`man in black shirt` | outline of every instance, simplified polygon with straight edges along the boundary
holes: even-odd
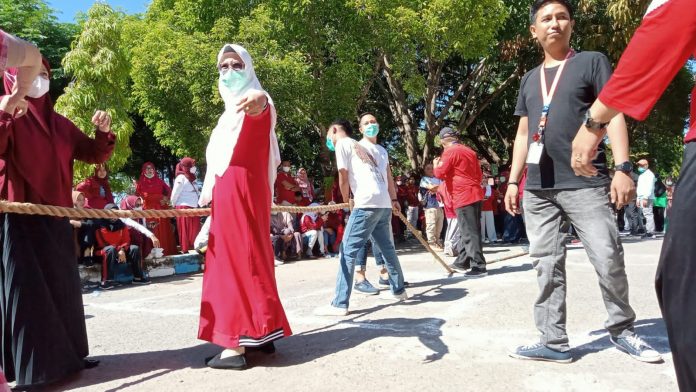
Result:
[[[514,146],[511,174],[505,199],[506,209],[513,214],[518,213],[518,183],[526,162],[528,169],[524,197],[524,211],[530,245],[530,256],[534,257],[540,291],[534,307],[535,323],[542,337],[538,343],[519,347],[509,354],[516,358],[568,363],[572,361],[566,328],[565,233],[561,232],[563,222],[568,220],[576,230],[598,275],[602,294],[609,317],[605,324],[613,344],[636,359],[645,362],[661,361],[660,355],[634,333],[635,314],[628,301],[628,281],[625,273],[623,252],[610,199],[610,187],[624,186],[631,170],[627,151],[614,151],[616,162],[627,162],[617,167],[613,182],[609,179],[604,151],[601,147],[593,163],[598,173],[595,177],[579,177],[575,175],[568,160],[572,142],[590,106],[611,75],[611,68],[605,55],[594,52],[574,52],[569,44],[573,26],[572,8],[567,0],[536,0],[531,8],[530,31],[544,49],[544,63],[527,73],[522,79],[515,114],[521,118]],[[617,116],[609,125],[609,132],[626,125],[623,117]]]

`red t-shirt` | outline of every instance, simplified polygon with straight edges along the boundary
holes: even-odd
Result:
[[[114,247],[119,250],[123,249],[123,250],[127,251],[130,246],[130,237],[129,232],[127,227],[123,227],[122,229],[114,231],[110,231],[105,228],[101,228],[97,231],[96,236],[97,242],[100,248],[103,248],[110,245]]]
[[[693,0],[669,0],[647,13],[622,56],[613,75],[598,97],[603,103],[638,120],[644,120],[672,80],[692,54],[696,53],[696,6]],[[692,91],[690,128],[685,138],[685,143],[696,139],[696,88]]]
[[[493,205],[496,196],[493,189],[491,191],[491,196],[484,200],[482,204],[482,211],[493,211]]]
[[[280,205],[282,202],[286,201],[294,205],[295,199],[295,191],[287,189],[283,184],[284,181],[293,186],[295,185],[295,181],[293,177],[288,173],[282,171],[277,174],[275,185],[276,204]]]
[[[442,165],[434,169],[435,176],[443,180],[448,192],[452,197],[454,209],[466,206],[482,200],[485,193],[481,187],[482,173],[475,151],[461,144],[456,144],[444,150],[441,160]]]

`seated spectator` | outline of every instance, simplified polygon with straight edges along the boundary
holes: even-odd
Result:
[[[318,213],[308,212],[303,214],[301,220],[301,230],[303,241],[307,241],[307,249],[306,254],[308,258],[312,259],[316,258],[313,253],[314,246],[319,242],[319,253],[326,257],[328,257],[324,244],[323,226],[324,222]],[[318,203],[311,203],[310,207],[318,206]]]
[[[159,240],[152,231],[148,230],[144,225],[144,219],[140,220],[137,220],[129,218],[121,218],[121,221],[125,223],[128,228],[132,244],[138,246],[141,252],[141,259],[147,258],[151,257],[152,248],[159,248],[160,244]],[[139,197],[132,195],[124,197],[120,204],[120,210],[142,210],[143,200]]]
[[[300,259],[302,252],[302,244],[301,233],[295,231],[293,223],[293,217],[291,213],[285,212],[276,212],[271,214],[271,239],[273,244],[275,259],[277,265],[281,264],[286,261],[293,259]]]
[[[102,277],[101,288],[107,290],[118,286],[119,285],[114,278],[116,269],[118,264],[125,263],[130,264],[134,276],[133,283],[140,284],[149,284],[150,280],[144,275],[141,263],[140,254],[140,250],[137,245],[132,245],[129,232],[124,222],[119,219],[103,219],[100,227],[96,233],[96,238],[99,250],[98,253],[103,257],[102,266]],[[116,210],[119,208],[114,204],[108,204],[104,209],[111,210]]]
[[[76,251],[78,259],[78,263],[86,266],[90,266],[94,264],[93,254],[96,241],[96,231],[99,226],[99,221],[92,219],[84,219],[80,220],[70,220],[70,224],[73,226],[74,230],[76,245]],[[79,209],[85,208],[85,198],[83,193],[78,191],[73,191],[72,194],[74,208]]]
[[[344,226],[344,210],[338,210],[336,211],[331,211],[324,215],[324,244],[327,251],[331,257],[335,257],[338,253],[343,234]],[[331,201],[328,205],[335,205],[335,202]]]
[[[76,186],[76,191],[82,192],[86,200],[85,208],[102,209],[108,204],[115,202],[111,190],[108,178],[108,173],[105,164],[96,164],[94,175],[88,178],[84,181]]]

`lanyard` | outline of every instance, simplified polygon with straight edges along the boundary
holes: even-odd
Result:
[[[540,119],[538,130],[533,138],[535,142],[540,142],[542,137],[543,137],[552,100],[568,59],[573,56],[575,52],[571,49],[561,63],[555,76],[550,89],[547,89],[547,83],[546,79],[545,68],[543,64],[540,68],[540,77],[543,105],[542,113]]]

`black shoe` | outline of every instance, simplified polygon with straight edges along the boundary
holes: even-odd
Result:
[[[468,266],[464,265],[464,266],[454,263],[453,263],[449,265],[450,268],[456,272],[465,273],[469,268]]]
[[[221,353],[214,356],[211,360],[206,361],[206,365],[211,368],[217,369],[236,370],[243,370],[247,368],[247,364],[246,360],[245,355],[239,355],[228,357],[221,359]]]
[[[83,359],[84,365],[84,369],[91,369],[97,367],[100,363],[100,361],[99,360],[89,359]]]
[[[246,350],[250,352],[261,352],[265,354],[271,354],[275,353],[276,350],[273,342],[270,342],[263,345],[255,347],[246,347]]]
[[[463,274],[467,278],[480,278],[484,277],[488,275],[487,270],[483,269],[476,268],[472,268],[471,270]]]
[[[99,287],[102,290],[110,290],[114,288],[122,286],[121,285],[121,284],[115,281],[104,281],[106,282],[102,282]]]
[[[146,285],[150,284],[151,282],[151,280],[149,278],[145,277],[141,278],[134,278],[132,282],[133,284]]]

